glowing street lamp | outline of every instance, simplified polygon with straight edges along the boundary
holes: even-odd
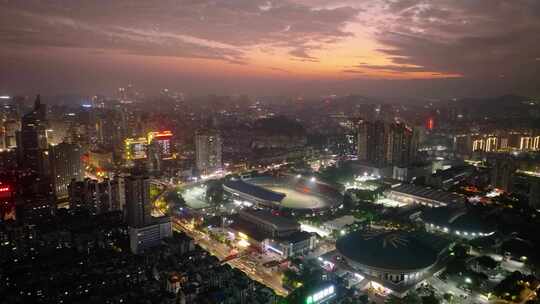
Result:
[[[310,180],[312,182],[316,182],[316,178],[315,177],[311,177]]]

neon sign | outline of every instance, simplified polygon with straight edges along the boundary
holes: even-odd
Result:
[[[319,303],[335,295],[335,289],[333,285],[330,286],[312,295],[307,297],[306,302],[306,304],[314,304]]]
[[[147,137],[148,144],[150,144],[154,138],[169,138],[173,136],[173,135],[172,131],[166,130],[168,131],[154,132],[148,132]]]

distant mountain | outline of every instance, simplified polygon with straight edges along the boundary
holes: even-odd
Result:
[[[516,95],[509,94],[501,96],[488,98],[464,98],[453,101],[446,102],[449,106],[460,107],[468,107],[472,106],[477,107],[482,107],[497,108],[504,107],[502,108],[511,107],[525,107],[530,106],[529,101],[533,100],[528,97]]]
[[[363,105],[370,105],[383,104],[388,103],[382,100],[375,98],[359,95],[349,95],[347,96],[332,96],[324,97],[310,103],[310,107],[315,111],[323,111],[323,109],[326,113],[329,108],[334,112],[348,112],[357,107]]]

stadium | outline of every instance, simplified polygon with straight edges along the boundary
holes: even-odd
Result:
[[[342,201],[342,196],[338,191],[327,185],[320,183],[313,179],[307,179],[299,177],[279,177],[265,176],[246,179],[236,179],[225,182],[223,186],[224,191],[230,196],[233,201],[246,202],[253,204],[259,207],[264,207],[273,209],[301,211],[311,212],[322,211],[338,206]]]

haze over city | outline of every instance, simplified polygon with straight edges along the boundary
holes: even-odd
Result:
[[[93,94],[107,94],[130,82],[150,94],[168,88],[191,94],[278,94],[305,96],[360,94],[372,96],[413,97],[451,97],[492,96],[504,94],[538,95],[540,56],[540,4],[536,0],[525,1],[484,0],[476,1],[413,1],[376,0],[372,1],[310,0],[160,1],[133,0],[125,1],[16,1],[2,0],[0,4],[0,66],[0,91],[6,94],[27,94],[31,92],[53,95],[70,93]]]
[[[0,303],[5,304],[361,304],[540,304],[540,9],[540,0],[35,0],[0,0]]]

